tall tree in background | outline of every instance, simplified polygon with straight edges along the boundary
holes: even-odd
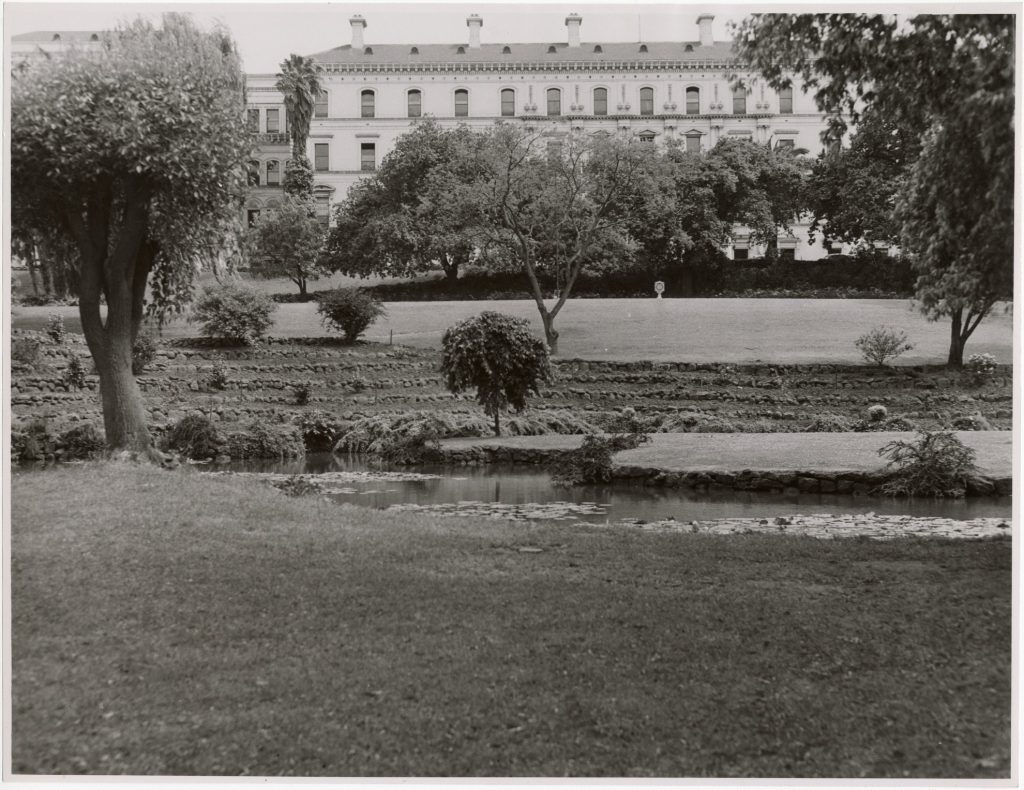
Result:
[[[306,153],[306,148],[317,98],[323,90],[319,77],[320,68],[314,61],[301,55],[291,54],[281,63],[275,86],[284,96],[285,109],[292,140],[292,160],[286,163],[283,187],[293,197],[312,199],[313,172]]]
[[[920,151],[919,137],[907,132],[889,118],[871,110],[863,114],[847,146],[828,146],[814,163],[807,185],[808,207],[813,216],[810,234],[821,233],[827,241],[838,241],[856,245],[868,245],[879,242],[889,245],[899,245],[901,225],[896,215],[897,198],[905,187],[908,169]]]
[[[330,270],[363,277],[371,275],[408,276],[432,270],[439,265],[450,282],[456,280],[461,267],[473,259],[477,249],[474,237],[466,231],[462,219],[450,209],[449,195],[458,185],[476,179],[475,153],[484,139],[464,126],[446,130],[431,120],[424,120],[400,137],[375,173],[354,186],[346,199],[336,208],[334,225],[329,234],[323,262]]]
[[[1014,166],[1014,15],[917,15],[901,21],[892,15],[832,14],[764,15],[749,16],[735,30],[738,55],[761,72],[775,88],[789,86],[791,73],[798,76],[830,119],[827,138],[838,143],[850,122],[856,126],[866,109],[887,119],[920,142],[920,152],[908,166],[906,180],[896,199],[901,245],[912,257],[918,274],[917,297],[928,318],[950,317],[951,330],[948,366],[961,367],[965,343],[996,302],[1012,293]]]
[[[275,86],[284,96],[285,108],[292,137],[292,149],[294,158],[306,158],[306,145],[309,135],[316,100],[322,90],[319,75],[321,68],[310,59],[293,53],[281,63]]]
[[[132,372],[132,346],[149,300],[149,309],[157,314],[182,308],[189,301],[197,264],[220,257],[240,221],[240,201],[245,185],[244,164],[253,143],[244,123],[244,76],[233,42],[224,32],[200,32],[185,15],[167,14],[161,28],[140,20],[111,33],[104,48],[37,63],[17,74],[11,91],[11,191],[23,209],[19,215],[39,233],[63,236],[77,247],[79,258],[79,310],[84,334],[98,371],[106,438],[109,448],[137,451],[155,456],[140,393]]]

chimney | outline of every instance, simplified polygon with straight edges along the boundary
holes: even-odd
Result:
[[[363,35],[363,31],[367,24],[361,15],[356,14],[349,19],[352,32],[352,49],[357,49],[361,50],[364,48]]]
[[[698,16],[697,23],[699,28],[700,46],[712,46],[714,42],[712,26],[714,15],[706,13]]]
[[[582,17],[576,13],[572,13],[564,20],[567,27],[568,37],[568,46],[571,48],[580,48],[580,28],[582,21]]]
[[[481,17],[477,14],[470,14],[466,21],[469,31],[469,47],[475,49],[480,47],[480,31],[483,23]]]

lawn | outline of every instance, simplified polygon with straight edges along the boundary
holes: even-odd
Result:
[[[546,527],[447,521],[337,507],[312,499],[292,499],[256,483],[120,465],[97,464],[13,476],[11,542],[12,770],[21,773],[440,776],[1006,777],[1010,776],[1011,542],[824,540],[781,536],[660,534],[573,525]]]
[[[555,323],[560,332],[559,355],[564,358],[742,363],[752,362],[860,364],[864,362],[853,342],[874,326],[893,326],[904,330],[915,348],[898,359],[898,365],[944,364],[948,351],[949,321],[930,323],[905,300],[726,299],[581,299],[568,302]],[[445,329],[457,321],[488,309],[529,318],[538,334],[543,332],[534,302],[527,300],[508,301],[402,302],[387,304],[388,314],[370,328],[366,339],[436,348]],[[1013,362],[1013,315],[999,305],[968,340],[967,353],[993,353],[1001,364]],[[271,333],[277,336],[313,336],[325,334],[313,304],[280,304]],[[12,307],[13,327],[41,329],[52,312],[65,315],[68,328],[80,332],[76,308],[30,307]],[[197,335],[199,327],[179,319],[165,329],[170,336]]]

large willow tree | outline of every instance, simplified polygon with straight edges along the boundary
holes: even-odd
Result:
[[[44,234],[64,234],[76,247],[80,258],[79,307],[84,334],[98,371],[107,446],[154,455],[141,396],[131,370],[132,345],[147,307],[157,313],[179,309],[190,299],[193,278],[202,262],[215,259],[232,237],[244,188],[244,166],[252,143],[244,122],[244,74],[232,40],[224,33],[199,31],[187,16],[167,14],[160,27],[139,20],[107,35],[98,51],[75,52],[34,65],[15,75],[11,97],[11,192],[27,210],[19,214]]]

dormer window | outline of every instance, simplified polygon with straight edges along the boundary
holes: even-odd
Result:
[[[367,55],[373,55],[373,51],[372,47],[367,46],[364,50],[364,54]]]
[[[461,46],[458,46],[456,53],[460,55],[464,55],[465,53],[465,47]]]
[[[686,52],[693,52],[694,50],[693,45],[691,44],[686,44],[684,48],[685,53]]]
[[[547,51],[549,54],[553,54],[557,51],[555,46],[554,45],[550,45]]]
[[[603,49],[601,45],[595,45],[593,51],[595,53],[603,53]]]
[[[511,54],[511,50],[509,46],[504,46],[502,49],[502,54]]]
[[[90,37],[90,41],[99,41],[99,37],[98,34],[93,33]]]
[[[648,52],[648,48],[646,44],[641,44],[639,48],[639,52],[642,53],[646,53]]]
[[[414,46],[410,49],[410,54],[413,55],[418,55],[419,51],[418,47]]]
[[[53,36],[52,41],[57,41],[61,40],[61,38],[60,34],[56,33]]]

